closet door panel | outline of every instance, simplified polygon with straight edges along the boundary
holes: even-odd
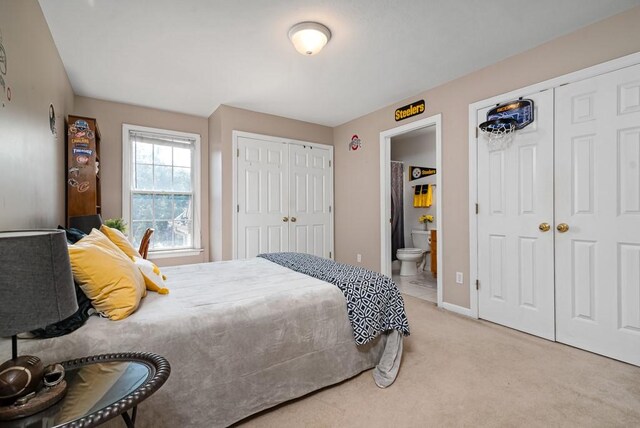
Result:
[[[290,251],[312,254],[327,258],[331,257],[331,214],[330,210],[332,194],[330,188],[332,170],[330,164],[330,153],[328,149],[291,143],[289,147],[291,185],[292,189],[290,203],[291,228]]]
[[[555,199],[556,223],[569,226],[565,232],[556,231],[556,302],[557,340],[578,347],[634,364],[640,365],[640,79],[640,66],[637,65],[560,87],[556,90]]]
[[[553,91],[547,91],[531,95],[536,107],[535,122],[515,134],[513,143],[505,149],[490,152],[483,136],[478,139],[478,239],[479,317],[551,340],[555,338],[554,321],[553,232],[539,230],[540,223],[553,223]],[[485,121],[488,108],[478,112],[478,123]]]
[[[288,251],[289,245],[289,231],[288,222],[283,220],[288,217],[289,201],[289,190],[287,144],[270,141],[244,137],[238,137],[237,200],[237,223],[236,228],[237,258],[251,258],[263,252],[275,252]]]

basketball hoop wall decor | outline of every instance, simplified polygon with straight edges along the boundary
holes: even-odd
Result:
[[[490,151],[503,150],[509,147],[513,141],[515,131],[522,129],[530,124],[534,121],[534,104],[532,100],[520,98],[520,99],[501,104],[489,110],[486,116],[487,120],[479,125],[480,131],[485,138]]]

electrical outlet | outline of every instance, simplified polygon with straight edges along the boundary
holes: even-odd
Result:
[[[456,272],[456,283],[461,284],[463,284],[463,273],[461,272]]]
[[[357,254],[357,262],[360,263],[362,262],[362,258],[361,254]]]

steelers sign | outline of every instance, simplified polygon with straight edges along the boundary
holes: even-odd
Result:
[[[409,166],[409,181],[411,181],[436,174],[436,168],[423,167],[415,166]]]

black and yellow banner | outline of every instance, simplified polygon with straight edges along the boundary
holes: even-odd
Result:
[[[423,167],[415,166],[409,166],[409,181],[411,181],[436,174],[436,168]]]
[[[423,113],[426,109],[424,100],[421,100],[402,107],[395,110],[395,121],[400,121],[419,114]]]

